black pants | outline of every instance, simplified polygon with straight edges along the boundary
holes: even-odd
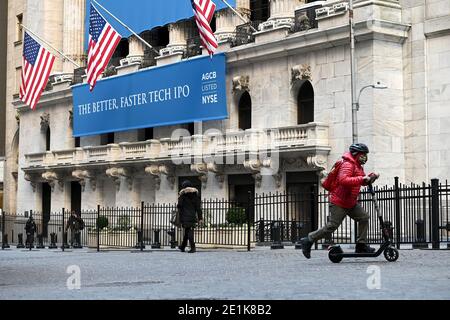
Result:
[[[194,228],[192,227],[185,227],[184,230],[184,235],[183,240],[181,245],[182,247],[186,247],[187,245],[188,239],[189,241],[190,247],[193,248],[195,247],[194,238]]]

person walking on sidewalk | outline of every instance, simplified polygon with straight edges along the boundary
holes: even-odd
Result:
[[[184,235],[182,243],[179,247],[180,251],[184,252],[187,245],[189,239],[190,248],[189,253],[193,253],[197,251],[196,250],[194,239],[194,228],[198,222],[200,225],[202,222],[202,218],[201,201],[196,188],[194,188],[189,180],[187,180],[182,183],[182,189],[179,193],[179,195],[177,207],[179,211],[180,219],[181,224],[184,230]]]
[[[346,215],[358,222],[358,232],[355,251],[357,253],[370,253],[376,250],[367,245],[367,235],[369,215],[357,202],[361,187],[369,185],[379,178],[379,174],[373,173],[366,175],[362,166],[367,162],[369,150],[365,144],[361,143],[351,144],[349,151],[342,156],[343,160],[340,165],[336,176],[335,187],[330,190],[330,218],[326,225],[322,228],[312,232],[306,237],[301,239],[302,251],[305,257],[309,260],[312,245],[317,241],[331,234],[340,226]]]

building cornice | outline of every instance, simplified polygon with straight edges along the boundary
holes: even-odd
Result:
[[[72,91],[70,86],[59,89],[47,91],[44,92],[41,97],[38,105],[40,109],[55,105],[71,103],[72,101]],[[28,105],[27,105],[17,98],[13,100],[12,105],[20,112],[25,112],[31,110]]]
[[[255,62],[270,59],[288,56],[301,53],[339,46],[349,43],[349,37],[348,24],[322,30],[318,29],[313,29],[288,35],[287,37],[272,41],[261,43],[254,43],[236,47],[227,52],[227,65],[233,67],[246,64],[250,61]],[[368,21],[355,23],[355,36],[357,41],[361,41],[373,39],[381,39],[392,42],[403,43],[407,38],[410,25],[382,20],[372,20]]]

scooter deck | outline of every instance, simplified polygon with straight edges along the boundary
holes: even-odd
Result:
[[[337,256],[344,257],[354,257],[352,258],[361,257],[379,257],[388,246],[389,248],[390,242],[386,242],[382,244],[378,250],[372,253],[348,253],[344,252],[340,253],[336,253]]]
[[[373,253],[345,253],[339,254],[340,256],[345,257],[355,257],[353,258],[360,257],[377,257],[381,255],[384,250],[384,247],[381,251],[380,249]]]

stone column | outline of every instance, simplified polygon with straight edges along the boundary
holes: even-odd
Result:
[[[187,40],[195,35],[195,22],[189,20],[170,24],[168,30],[169,28],[169,43],[166,48],[160,49],[160,56],[156,58],[157,64],[158,66],[163,65],[174,63],[180,61],[187,49]]]
[[[134,35],[129,37],[129,53],[127,57],[127,58],[136,57],[143,57],[144,55],[145,44],[135,36]]]
[[[221,10],[216,13],[216,30],[215,34],[219,43],[224,42],[231,38],[235,37],[236,26],[246,23],[241,19],[230,9],[226,7],[226,9]],[[236,4],[236,8],[239,13],[248,21],[250,21],[250,0],[237,0]]]
[[[282,26],[293,27],[295,20],[295,8],[299,5],[306,2],[303,0],[270,0],[270,16],[267,22],[262,23],[260,26],[260,30],[265,30],[275,28]]]
[[[129,53],[126,58],[120,60],[120,66],[116,67],[117,75],[119,75],[138,71],[144,59],[145,44],[135,36],[131,35],[128,39],[129,47]]]
[[[82,0],[64,0],[63,48],[63,53],[81,66],[85,66],[84,43],[84,37],[85,29],[84,25],[85,9],[85,5],[86,1]],[[72,63],[65,59],[63,66],[63,72],[71,75],[76,67]]]
[[[295,16],[295,8],[299,5],[305,2],[306,1],[298,0],[271,0],[270,3],[270,12],[271,14],[268,20],[287,19],[292,18],[292,20]]]
[[[194,36],[194,26],[193,22],[189,20],[190,21],[185,21],[169,24],[169,43],[166,48],[161,50],[161,54],[164,55],[176,53],[184,53],[186,49],[187,45],[187,40]]]

